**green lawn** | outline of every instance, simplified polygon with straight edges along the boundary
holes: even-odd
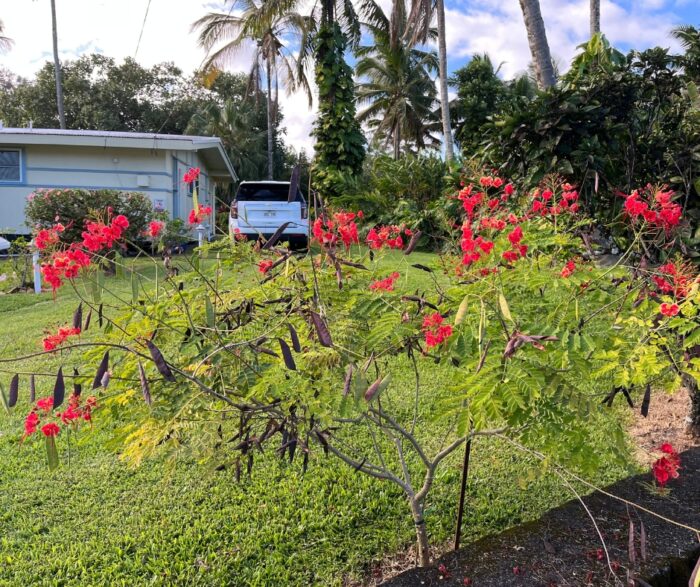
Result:
[[[0,585],[341,585],[346,578],[360,579],[374,561],[411,545],[413,528],[403,496],[393,485],[371,479],[319,453],[313,455],[306,476],[301,475],[299,464],[280,463],[270,450],[259,459],[251,478],[236,484],[233,474],[193,462],[181,462],[174,468],[162,460],[150,460],[136,470],[127,468],[109,445],[110,431],[96,412],[92,431],[85,430],[73,444],[68,467],[65,440],[59,437],[62,465],[56,472],[48,472],[42,442],[20,445],[22,421],[27,410],[26,395],[11,415],[0,414]],[[535,479],[526,487],[519,481],[526,467],[523,457],[494,440],[478,440],[473,450],[465,542],[532,518],[570,497],[552,475]],[[57,294],[0,296],[0,358],[39,351],[43,331],[68,322],[78,301],[68,287]],[[461,455],[456,453],[442,469],[427,508],[426,519],[433,543],[444,543],[453,534]],[[431,366],[423,379],[437,391],[446,387],[449,367]],[[53,374],[63,357],[25,361],[20,367]],[[107,287],[128,297],[131,285],[125,280],[108,278]],[[596,482],[610,481],[625,474],[621,468],[612,466],[600,472]],[[16,365],[0,363],[0,380],[6,389]],[[39,379],[38,394],[49,394],[54,381],[49,377]],[[591,421],[591,434],[603,438],[607,429]],[[418,254],[410,261],[427,264],[435,261],[429,254]],[[397,358],[396,374],[411,373]]]

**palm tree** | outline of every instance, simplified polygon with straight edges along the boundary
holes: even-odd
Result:
[[[684,25],[675,28],[671,31],[672,36],[680,42],[685,52],[685,54],[682,59],[683,66],[686,73],[689,77],[695,80],[700,79],[700,29],[694,27],[689,25]]]
[[[445,147],[445,156],[447,161],[454,160],[454,145],[449,108],[446,36],[445,13],[444,0],[412,0],[412,9],[408,20],[412,29],[412,41],[424,43],[428,40],[430,27],[433,16],[436,16],[437,26],[439,79],[442,125]]]
[[[375,131],[375,140],[384,140],[393,144],[394,159],[399,159],[402,142],[413,144],[419,149],[425,147],[427,142],[433,145],[440,144],[431,134],[426,123],[431,116],[436,97],[435,84],[430,75],[438,70],[436,54],[415,49],[404,36],[407,25],[405,0],[394,0],[391,18],[387,17],[378,5],[375,14],[377,23],[363,23],[373,36],[375,44],[357,49],[358,62],[356,66],[356,73],[360,81],[357,88],[358,103],[368,105],[356,117]]]
[[[546,35],[546,31],[539,4],[539,0],[519,0],[523,14],[530,49],[535,67],[538,85],[539,89],[545,89],[554,85],[556,80],[555,79],[554,69]]]
[[[592,37],[600,32],[600,0],[590,0],[590,36]]]
[[[52,27],[53,52],[57,102],[57,105],[60,128],[65,130],[66,126],[64,108],[62,77],[61,67],[58,52],[57,20],[56,13],[55,0],[50,0],[51,5]]]
[[[10,38],[3,36],[4,30],[4,25],[1,19],[0,22],[0,53],[3,53],[9,51],[13,44],[13,42]]]
[[[192,24],[192,31],[199,31],[199,44],[209,52],[217,45],[224,41],[207,59],[204,64],[205,70],[213,66],[224,67],[245,48],[254,48],[253,60],[250,77],[252,87],[257,89],[262,74],[265,80],[267,100],[267,119],[268,179],[272,179],[274,174],[274,132],[279,104],[279,86],[283,85],[288,93],[300,88],[304,90],[311,101],[311,91],[307,76],[305,59],[309,53],[305,49],[298,58],[290,47],[290,37],[296,37],[303,48],[310,45],[309,36],[314,26],[312,19],[289,9],[279,12],[271,11],[264,0],[243,0],[238,3],[243,13],[239,16],[229,13],[209,13]]]

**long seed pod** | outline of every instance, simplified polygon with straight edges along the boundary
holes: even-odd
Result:
[[[103,303],[100,303],[100,304],[98,308],[98,325],[101,329],[102,328],[103,324]]]
[[[412,264],[412,267],[414,267],[423,271],[425,271],[431,273],[433,272],[433,269],[424,265],[416,263],[417,264]]]
[[[92,309],[91,311],[90,309],[86,317],[84,326],[83,331],[87,331],[90,325],[92,313]]]
[[[36,390],[35,375],[31,373],[30,378],[29,384],[30,390],[30,395],[29,399],[32,404],[35,402],[36,394]]]
[[[278,242],[282,235],[284,231],[291,223],[286,222],[281,225],[265,243],[261,248],[261,250],[268,250],[272,247]]]
[[[647,384],[641,406],[641,415],[646,418],[648,415],[650,403],[651,389],[651,385]]]
[[[381,383],[381,378],[382,377],[378,378],[369,386],[364,395],[365,400],[368,402],[372,401],[377,394]]]
[[[343,278],[342,271],[340,265],[336,260],[334,264],[335,266],[336,279],[338,286],[339,290],[342,290],[343,286]]]
[[[154,343],[150,341],[146,341],[146,345],[159,372],[166,381],[175,382],[176,380],[173,374],[159,349]]]
[[[286,367],[290,370],[296,370],[296,365],[289,346],[283,338],[279,338],[279,344],[280,348]]]
[[[65,394],[65,383],[61,367],[58,371],[54,388],[53,393],[53,407],[56,408],[60,406],[63,402]]]
[[[414,250],[419,240],[422,235],[422,231],[417,231],[413,233],[413,234],[407,246],[404,250],[404,255],[410,255]]]
[[[138,362],[139,375],[142,391],[145,403],[149,406],[152,406],[152,401],[149,384],[141,361]]]
[[[296,353],[301,352],[301,347],[297,332],[291,324],[287,323],[288,328],[290,335],[292,347]]]
[[[93,381],[92,388],[93,390],[99,388],[101,385],[102,379],[104,375],[107,371],[109,366],[109,350],[107,350],[104,355],[98,368]]]
[[[323,320],[320,315],[313,311],[310,312],[319,341],[323,346],[328,347],[332,347],[333,343],[327,326]]]
[[[109,385],[111,378],[111,373],[110,371],[106,371],[103,376],[101,380],[101,386],[105,389],[107,389]]]
[[[74,328],[82,330],[82,317],[83,313],[82,306],[82,301],[75,311],[73,317],[73,322],[72,326]]]
[[[82,385],[76,381],[79,375],[78,369],[74,368],[73,371],[73,393],[76,397],[80,397],[80,396],[82,392]]]
[[[10,384],[9,390],[8,405],[10,407],[14,407],[16,404],[18,399],[19,375],[15,374],[12,378]]]
[[[343,397],[345,397],[349,394],[351,386],[353,373],[354,369],[352,364],[348,364],[346,371],[346,375],[344,383],[343,393]]]

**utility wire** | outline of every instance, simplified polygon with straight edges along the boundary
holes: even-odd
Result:
[[[148,1],[143,21],[137,44],[134,55],[134,59],[136,58],[141,42],[145,27],[151,3],[151,0]]]

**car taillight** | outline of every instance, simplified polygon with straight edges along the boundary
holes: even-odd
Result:
[[[237,202],[233,202],[231,205],[230,212],[230,216],[233,218],[238,218],[238,207]]]
[[[301,218],[303,219],[307,219],[308,217],[308,208],[306,204],[302,204],[301,207]]]

